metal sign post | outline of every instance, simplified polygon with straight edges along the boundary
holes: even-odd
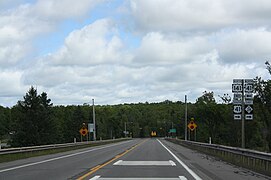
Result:
[[[92,99],[93,103],[93,128],[94,126],[93,131],[93,140],[96,141],[96,127],[95,114],[95,110],[94,99]]]
[[[185,95],[185,141],[187,141],[187,95]]]
[[[253,99],[254,83],[253,79],[233,79],[232,90],[234,94],[233,99],[233,106],[234,120],[241,120],[241,126],[242,136],[241,134],[242,143],[241,147],[245,149],[245,120],[253,120]]]

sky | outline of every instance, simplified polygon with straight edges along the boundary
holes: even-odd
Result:
[[[54,105],[81,105],[85,103],[91,103],[94,98],[96,104],[105,105],[110,105],[127,103],[173,101],[184,101],[184,96],[188,95],[188,101],[195,102],[205,91],[209,92],[213,91],[218,102],[220,96],[227,93],[231,95],[231,87],[233,79],[245,78],[250,79],[258,76],[264,79],[271,79],[264,62],[271,59],[271,0],[265,0],[154,0],[22,0],[0,0],[0,105],[11,107],[21,100],[31,86],[37,87],[38,93],[46,92]]]

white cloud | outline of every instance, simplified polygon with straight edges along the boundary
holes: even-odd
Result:
[[[154,33],[152,32],[143,37],[142,42],[137,52],[135,60],[137,63],[150,64],[158,64],[171,65],[180,62],[187,62],[195,60],[199,60],[201,55],[207,53],[211,50],[211,48],[207,41],[204,37],[194,37],[189,39],[185,38],[173,37],[168,37],[160,33]]]
[[[238,29],[231,32],[226,32],[218,33],[217,36],[220,39],[217,45],[217,49],[222,60],[226,62],[234,63],[239,62],[243,63],[252,62],[262,63],[269,59],[271,55],[271,31],[269,31],[264,28],[259,28],[255,29],[247,30]]]
[[[1,96],[11,96],[15,94],[16,95],[21,94],[22,88],[23,84],[22,86],[21,78],[22,72],[16,71],[2,71],[4,72],[0,72],[0,82]]]
[[[51,0],[45,1],[39,0],[33,3],[23,4],[12,9],[1,10],[0,15],[0,102],[6,104],[13,105],[22,97],[31,85],[37,86],[39,92],[46,91],[54,104],[82,104],[95,98],[97,104],[110,104],[136,102],[155,102],[167,99],[175,101],[183,99],[184,95],[188,94],[190,101],[195,101],[205,90],[214,92],[218,94],[230,93],[232,78],[253,78],[257,75],[267,79],[271,77],[265,69],[264,63],[271,56],[271,35],[270,26],[271,6],[269,0],[252,1],[214,0],[203,1],[175,0],[136,0],[124,1],[122,7],[116,7],[112,4],[103,4],[107,10],[114,8],[110,12],[96,8],[98,3],[109,1],[85,0],[78,2],[70,0]],[[58,28],[66,20],[73,22],[84,22],[84,27],[74,26],[72,30],[65,31],[66,37],[62,37],[63,43],[46,55],[37,57],[33,41],[37,38],[42,40],[44,35],[53,32],[63,35]],[[130,13],[126,10],[131,10],[129,17],[122,13]],[[90,18],[91,9],[95,14]],[[12,4],[21,2],[15,0]],[[9,7],[10,3],[4,6]],[[50,42],[53,46],[55,42]]]
[[[123,45],[121,40],[118,36],[112,21],[108,19],[101,19],[79,30],[76,30],[70,33],[68,37],[65,39],[65,43],[63,47],[55,54],[49,57],[52,61],[53,64],[62,65],[96,65],[106,63],[119,63],[123,64],[128,63],[129,58],[122,50]]]
[[[262,0],[258,1],[252,0],[247,1],[247,0],[236,1],[232,0],[206,0],[208,1],[196,0],[192,1],[188,0],[147,0],[149,1],[141,0],[130,0],[131,15],[135,22],[135,27],[138,31],[145,32],[153,31],[174,32],[182,32],[184,31],[188,33],[211,31],[216,31],[227,26],[247,26],[249,27],[265,23],[267,27],[271,25],[269,19],[271,15],[271,2],[268,0]]]
[[[34,14],[38,15],[39,16],[43,19],[54,20],[59,20],[69,18],[79,18],[86,15],[92,9],[98,4],[103,2],[105,0],[80,0],[80,2],[72,0],[60,0],[62,1],[56,0],[45,0],[47,1],[42,0],[38,0],[36,4],[34,5],[32,10]]]
[[[83,0],[79,3],[75,1],[69,0],[57,1],[59,0],[48,0],[44,1],[42,0],[37,2],[34,4],[22,4],[15,8],[0,11],[0,64],[4,66],[12,66],[25,58],[34,50],[33,43],[34,38],[44,35],[57,29],[59,23],[63,20],[70,18],[74,19],[79,18],[86,15],[94,6],[103,1],[91,0]]]

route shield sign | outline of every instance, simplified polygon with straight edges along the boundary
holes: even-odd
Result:
[[[235,93],[233,99],[233,104],[236,104],[239,105],[237,104],[241,105],[242,103],[242,94],[238,93]]]
[[[245,105],[245,113],[248,114],[252,114],[253,112],[253,105]]]
[[[253,89],[253,84],[245,84],[245,85],[244,89],[246,93],[253,93],[254,87]]]
[[[232,92],[235,93],[242,93],[243,88],[242,84],[232,84]]]
[[[233,112],[236,114],[241,114],[242,112],[242,106],[240,105],[234,105]]]

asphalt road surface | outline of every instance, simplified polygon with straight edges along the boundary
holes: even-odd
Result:
[[[184,180],[188,179],[205,180],[211,179],[216,180],[265,180],[270,178],[242,168],[234,166],[222,161],[217,160],[210,156],[186,148],[172,143],[162,139],[154,139],[138,139],[112,144],[55,154],[21,160],[5,163],[0,163],[0,179],[20,180],[27,179],[37,179],[41,180],[46,179],[50,180],[57,179],[68,179],[107,180],[113,180],[117,179],[124,180],[149,180],[153,179],[176,180]]]

